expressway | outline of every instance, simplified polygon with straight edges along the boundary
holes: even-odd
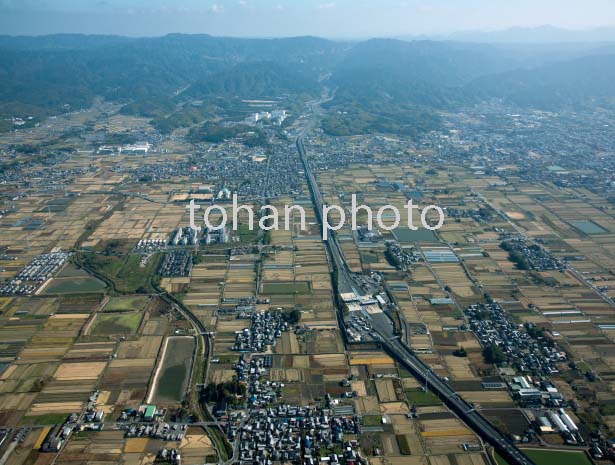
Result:
[[[336,267],[338,275],[337,278],[337,288],[339,293],[355,292],[356,287],[353,279],[347,267],[336,236],[335,231],[328,231],[328,238],[325,242],[327,245],[327,249]],[[322,228],[323,222],[322,214],[325,203],[314,175],[311,171],[307,159],[304,144],[305,135],[313,125],[309,124],[301,131],[296,140],[296,145],[304,170],[312,197],[317,218]]]
[[[484,440],[492,445],[499,454],[507,460],[510,465],[536,465],[527,457],[510,441],[503,435],[469,403],[464,400],[443,380],[425,364],[397,337],[393,336],[392,326],[384,314],[380,318],[373,318],[373,327],[381,337],[381,344],[389,354],[409,370],[430,389],[450,408]],[[352,292],[359,294],[352,275],[347,266],[334,231],[329,231],[329,238],[325,242],[326,246],[337,272],[337,288],[339,293]],[[305,136],[314,124],[312,120],[299,134],[296,140],[296,144],[311,194],[318,221],[322,227],[323,221],[322,215],[324,202],[319,186],[308,164],[304,142]],[[312,111],[315,112],[315,105],[311,105]]]

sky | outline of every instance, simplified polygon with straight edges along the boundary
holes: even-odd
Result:
[[[0,34],[21,35],[33,35],[57,33],[115,34],[133,36],[158,36],[170,33],[204,33],[221,36],[252,37],[278,37],[308,35],[349,39],[354,38],[432,35],[444,35],[459,31],[498,30],[514,27],[534,27],[547,24],[570,29],[587,29],[615,24],[615,1],[611,0],[271,0],[0,0]]]

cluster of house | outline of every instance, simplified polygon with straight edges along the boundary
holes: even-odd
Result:
[[[126,437],[147,437],[161,439],[168,441],[181,441],[185,434],[186,424],[171,424],[161,421],[166,413],[166,409],[159,409],[154,405],[143,404],[137,409],[128,408],[123,410],[118,421],[119,428],[126,431]]]
[[[482,347],[496,346],[500,348],[506,359],[501,365],[513,366],[518,372],[549,376],[558,372],[557,364],[567,360],[567,354],[553,341],[541,335],[539,331],[532,335],[522,326],[511,321],[506,313],[498,303],[470,305],[465,311],[470,327],[479,341]]]
[[[163,277],[174,277],[189,276],[193,263],[193,258],[191,250],[182,249],[169,252],[165,254],[163,259],[160,264],[158,271],[158,274]]]
[[[394,140],[371,135],[352,140],[343,138],[321,136],[322,145],[310,153],[310,165],[313,171],[325,171],[348,167],[350,165],[384,165],[392,163],[398,163],[400,154],[408,149],[408,141],[401,138]],[[399,185],[395,186],[384,177],[378,180],[377,187],[381,188],[401,190]]]
[[[390,261],[395,264],[396,268],[400,270],[405,271],[414,263],[418,262],[420,259],[420,255],[414,248],[408,249],[403,248],[400,244],[394,241],[386,241],[386,255],[389,260]]]
[[[253,313],[251,319],[251,326],[235,333],[235,342],[231,350],[243,352],[263,352],[269,346],[274,346],[277,338],[281,336],[282,332],[289,330],[289,324],[284,318],[281,312],[263,312]]]
[[[356,417],[333,416],[330,410],[312,406],[303,407],[287,405],[277,405],[277,407],[252,409],[247,419],[238,414],[234,421],[229,422],[228,433],[230,439],[239,443],[240,463],[246,463],[264,465],[273,462],[301,463],[305,465],[312,465],[324,462],[333,465],[341,463],[352,464],[367,463],[361,456],[357,441],[344,441],[344,434],[358,434],[358,421]],[[335,449],[339,452],[330,452]]]
[[[331,401],[329,395],[325,407],[315,406],[301,406],[276,403],[283,393],[284,384],[272,381],[267,377],[272,364],[272,355],[242,354],[235,367],[237,381],[247,384],[247,396],[245,410],[233,410],[228,414],[227,433],[230,440],[239,446],[239,463],[265,465],[275,462],[296,463],[311,465],[324,462],[333,465],[344,463],[352,465],[367,462],[362,458],[357,441],[344,441],[344,434],[357,434],[359,427],[358,418],[352,413],[331,408]],[[288,326],[280,312],[268,312],[254,315],[252,328],[255,333],[269,332],[268,346],[272,345]],[[257,345],[255,352],[261,352],[261,346]]]
[[[229,440],[237,446],[239,451],[238,464],[269,465],[275,462],[311,465],[326,463],[332,465],[343,463],[354,465],[368,463],[361,455],[357,440],[344,441],[344,435],[359,433],[359,421],[352,408],[348,409],[334,407],[329,394],[324,406],[302,406],[277,403],[283,394],[284,384],[269,380],[269,370],[272,366],[273,359],[271,355],[261,353],[267,348],[273,345],[282,332],[288,330],[288,325],[281,312],[255,313],[252,317],[252,325],[247,334],[267,336],[256,338],[257,344],[252,343],[255,338],[243,340],[244,352],[240,357],[235,366],[236,380],[246,385],[246,401],[243,408],[227,411],[226,406],[219,401],[214,410],[214,416],[227,416],[226,431]],[[243,338],[243,330],[237,337]]]
[[[120,425],[120,428],[126,430],[125,436],[129,438],[136,437],[146,437],[160,439],[167,441],[181,441],[185,434],[186,425],[174,424],[172,425],[162,422],[149,424],[129,423],[124,423]]]
[[[509,250],[520,254],[528,264],[531,270],[537,271],[564,270],[564,264],[562,263],[544,248],[538,244],[527,245],[523,239],[514,239],[506,242]]]
[[[155,252],[163,250],[167,248],[167,241],[164,239],[142,239],[138,241],[134,251],[138,253],[142,253]]]
[[[58,251],[39,255],[30,262],[14,277],[7,283],[0,287],[0,294],[11,295],[29,295],[34,293],[40,285],[50,279],[67,261],[70,257],[71,253]]]
[[[281,396],[284,385],[264,378],[272,364],[272,357],[269,355],[259,357],[252,357],[248,362],[243,355],[235,366],[237,378],[240,382],[246,382],[248,387],[248,406],[254,408],[268,405],[277,400]]]

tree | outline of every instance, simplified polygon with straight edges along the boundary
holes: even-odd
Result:
[[[514,250],[514,251],[509,252],[509,260],[516,264],[517,268],[520,270],[529,270],[530,268],[529,262],[527,260],[523,254],[519,251]]]
[[[457,357],[467,357],[467,354],[464,347],[462,346],[461,346],[453,352],[453,355]]]
[[[483,356],[486,363],[498,365],[504,363],[506,360],[506,356],[502,349],[496,344],[491,344],[483,349]]]
[[[246,385],[235,380],[231,381],[217,384],[213,383],[209,383],[201,392],[200,396],[202,401],[207,402],[216,402],[220,400],[224,400],[231,405],[236,405],[240,403],[242,398],[244,398],[246,393]]]
[[[295,308],[287,314],[287,321],[292,325],[296,324],[300,321],[301,317],[301,312],[297,309]]]

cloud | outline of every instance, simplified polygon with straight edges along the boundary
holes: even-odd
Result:
[[[330,9],[335,7],[337,5],[333,2],[328,2],[330,3],[322,3],[317,6],[318,9]]]
[[[215,3],[209,7],[209,11],[213,13],[219,13],[223,11],[223,6],[219,4]]]

